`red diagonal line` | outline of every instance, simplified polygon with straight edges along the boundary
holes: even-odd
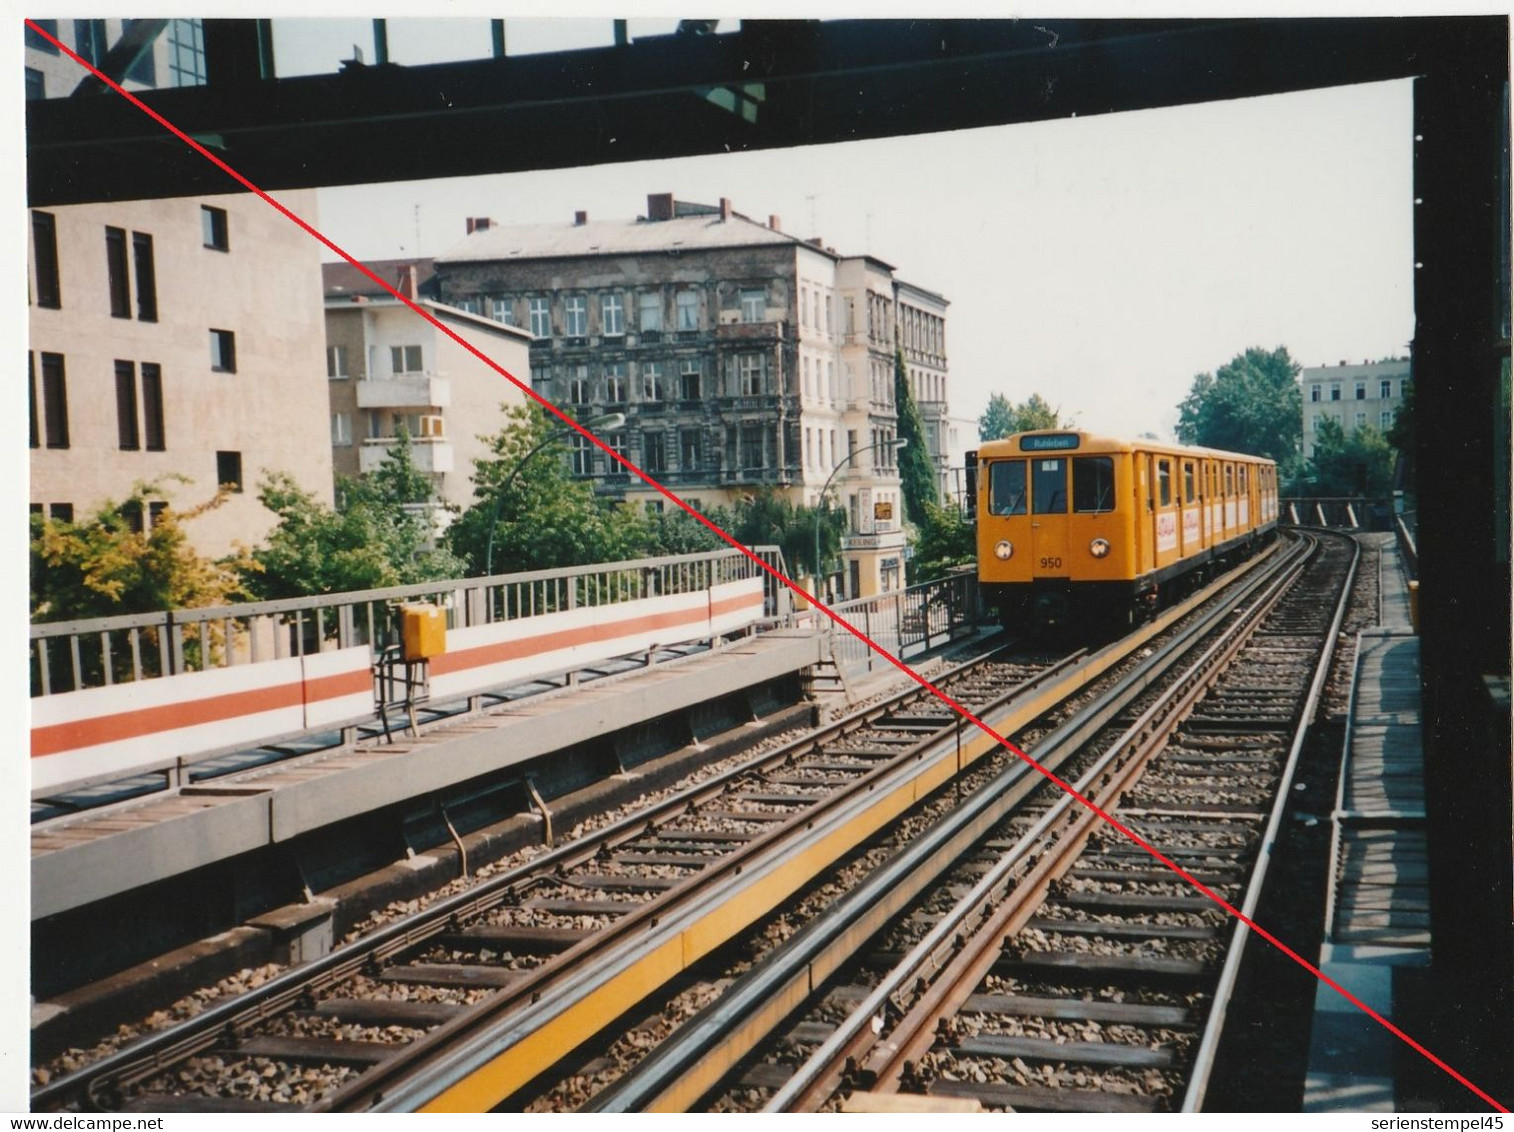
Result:
[[[547,411],[627,469],[631,473],[751,560],[757,567],[810,602],[818,611],[884,657],[889,663],[1145,851],[1228,913],[1499,1112],[1511,1111],[1392,1022],[1182,868],[1139,835],[973,714],[970,710],[916,672],[790,578],[781,573],[678,496],[508,371],[301,218],[42,28],[28,18],[25,25],[50,42],[181,141],[295,224],[511,383]]]

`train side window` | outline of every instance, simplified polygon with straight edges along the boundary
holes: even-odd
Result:
[[[1196,498],[1196,475],[1195,464],[1191,461],[1185,461],[1183,465],[1184,481],[1184,503],[1189,504],[1194,503]]]
[[[1077,513],[1100,513],[1114,510],[1114,467],[1112,457],[1098,456],[1094,457],[1074,457],[1073,462],[1073,510]]]
[[[1032,509],[1034,514],[1066,514],[1067,508],[1066,459],[1039,459],[1032,462]]]
[[[993,515],[1022,515],[1026,513],[1026,476],[1025,461],[1021,460],[994,461],[990,466],[989,484],[990,488],[989,513]]]
[[[1224,495],[1228,497],[1234,494],[1233,487],[1233,465],[1226,464],[1224,467]]]
[[[1172,477],[1171,462],[1166,459],[1159,459],[1157,463],[1157,486],[1158,506],[1163,507],[1170,506],[1172,502]]]

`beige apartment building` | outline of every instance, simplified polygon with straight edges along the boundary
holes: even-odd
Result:
[[[332,499],[327,397],[321,381],[324,341],[318,244],[259,199],[241,194],[38,209],[30,212],[30,307],[28,352],[31,451],[29,497],[33,510],[57,516],[82,515],[105,500],[121,500],[138,481],[158,484],[158,501],[131,521],[150,524],[159,507],[190,508],[215,496],[219,484],[231,488],[227,502],[184,526],[197,552],[215,557],[260,540],[275,520],[255,496],[263,472],[283,471],[328,504]],[[283,194],[291,209],[313,221],[316,217],[315,193],[307,191]]]
[[[1304,368],[1301,372],[1303,454],[1307,459],[1314,456],[1316,435],[1324,419],[1334,419],[1348,437],[1358,428],[1369,424],[1385,435],[1392,425],[1394,416],[1403,403],[1411,382],[1411,364],[1408,358],[1356,364],[1341,361],[1338,365]]]
[[[336,475],[355,476],[378,468],[402,431],[410,437],[416,467],[430,476],[436,499],[463,509],[472,504],[474,461],[490,454],[485,438],[503,426],[505,408],[526,402],[526,394],[471,351],[348,264],[324,264],[326,353],[333,469]],[[374,262],[366,266],[507,372],[528,381],[530,335],[520,329],[437,302],[433,297],[431,260]]]
[[[777,216],[762,224],[736,211],[729,200],[706,206],[654,193],[643,217],[593,222],[583,211],[559,224],[505,226],[471,218],[466,239],[435,260],[437,293],[443,302],[529,331],[531,386],[544,397],[585,417],[622,412],[627,420],[605,442],[688,501],[702,505],[731,504],[761,485],[774,487],[797,504],[815,504],[829,481],[831,503],[849,514],[841,587],[847,595],[867,595],[903,585],[904,538],[897,460],[890,444],[898,435],[893,380],[896,327],[903,304],[920,338],[914,365],[924,390],[945,403],[944,298],[896,280],[892,266],[871,256],[843,256],[817,239],[804,241],[784,232]],[[660,508],[663,499],[584,441],[573,452],[574,468],[601,492]]]

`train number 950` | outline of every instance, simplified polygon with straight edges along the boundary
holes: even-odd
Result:
[[[1039,559],[1039,564],[1042,569],[1059,569],[1063,566],[1061,557],[1044,556]]]

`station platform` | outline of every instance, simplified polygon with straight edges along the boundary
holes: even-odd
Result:
[[[1430,965],[1430,923],[1422,743],[1419,640],[1411,626],[1408,579],[1391,535],[1367,535],[1380,546],[1380,624],[1359,634],[1340,780],[1333,818],[1333,869],[1319,969],[1376,1011],[1413,1033],[1404,1016],[1413,973]],[[1419,1057],[1385,1028],[1323,982],[1317,988],[1303,1107],[1306,1112],[1375,1112],[1424,1111],[1426,1106],[1405,1084],[1406,1059]]]
[[[31,839],[32,922],[92,904],[201,867],[284,842],[336,822],[459,785],[610,734],[801,672],[819,663],[823,638],[808,631],[779,630],[742,639],[714,650],[439,723],[412,736],[402,732],[275,763],[222,779],[213,779],[33,828]]]

